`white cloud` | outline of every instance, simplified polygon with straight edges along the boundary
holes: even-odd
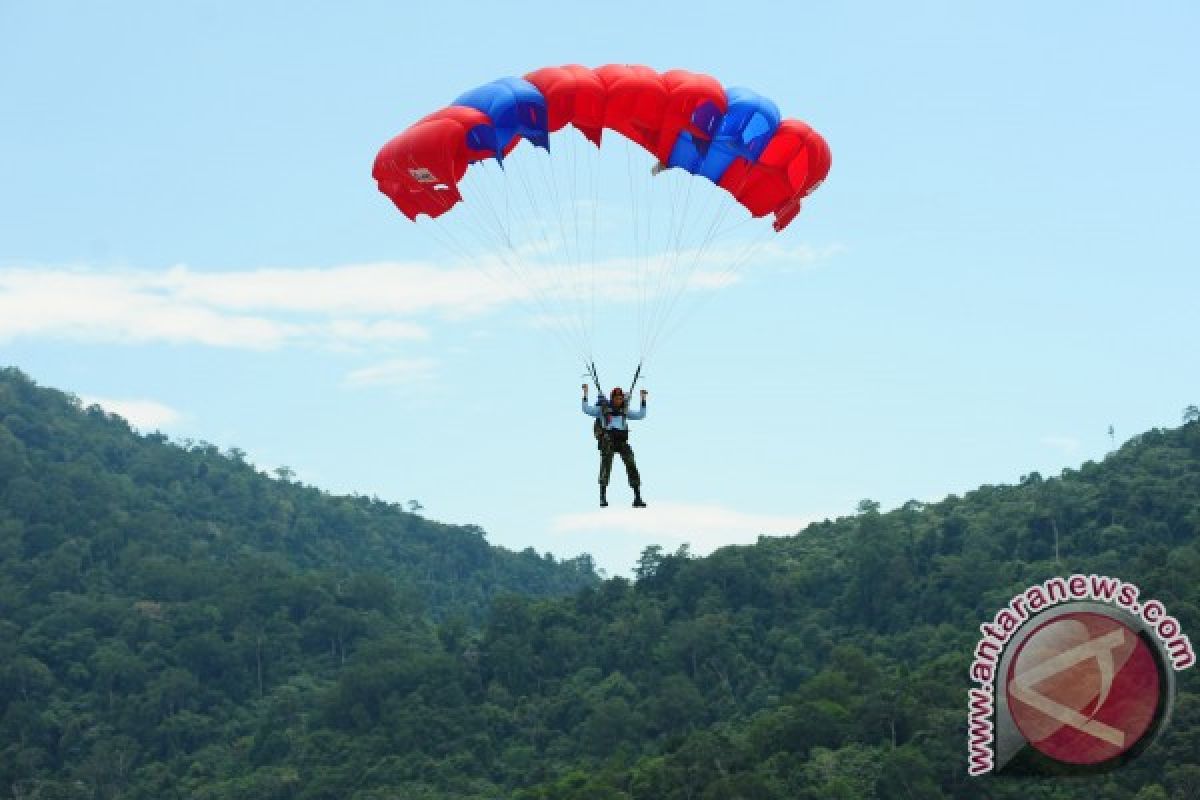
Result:
[[[499,290],[473,268],[447,268],[421,263],[387,263],[344,265],[321,269],[255,269],[238,272],[196,272],[183,267],[175,267],[165,273],[162,282],[173,294],[184,300],[235,311],[302,313],[327,315],[398,316],[426,313],[453,315],[467,311],[475,313],[507,301],[513,292]]]
[[[1081,442],[1076,438],[1064,435],[1056,435],[1043,436],[1040,440],[1042,444],[1060,451],[1065,454],[1070,455],[1078,451],[1081,446]]]
[[[838,242],[819,247],[807,244],[786,246],[773,242],[769,242],[759,250],[759,254],[766,260],[792,267],[810,267],[832,259],[845,252],[847,248]]]
[[[182,419],[183,415],[178,410],[157,401],[142,399],[120,399],[91,396],[84,396],[79,399],[85,408],[96,405],[108,412],[121,416],[134,427],[144,431],[160,429],[171,425]]]
[[[382,386],[407,386],[426,383],[433,377],[436,363],[432,358],[414,358],[412,359],[393,359],[349,372],[343,382],[345,386],[356,388]]]
[[[692,551],[703,556],[724,545],[754,543],[760,535],[790,535],[825,517],[814,515],[771,515],[739,511],[715,504],[692,504],[655,501],[646,508],[639,509],[618,506],[557,516],[552,522],[552,531],[561,534],[592,533],[616,533],[633,535],[660,543],[690,543]]]
[[[314,338],[350,344],[410,340],[425,340],[430,337],[427,329],[417,324],[401,320],[370,320],[340,319],[309,328],[309,335]]]
[[[46,336],[79,340],[99,340],[137,343],[155,341],[266,349],[278,346],[292,334],[292,325],[259,317],[230,314],[199,305],[182,302],[160,288],[153,273],[104,273],[70,270],[28,270],[12,269],[0,271],[0,340],[22,337]]]
[[[832,257],[840,248],[783,247],[771,243],[754,251],[749,261],[738,261],[747,251],[739,245],[680,252],[677,258],[609,258],[585,269],[557,263],[535,252],[523,253],[519,262],[499,252],[443,265],[395,262],[336,266],[322,269],[257,268],[237,271],[197,271],[182,265],[159,270],[60,268],[0,268],[0,341],[26,337],[128,343],[160,342],[264,350],[292,345],[341,348],[374,347],[429,338],[428,319],[462,320],[517,303],[544,314],[540,324],[564,311],[568,314],[592,301],[628,303],[683,289],[710,291],[730,286],[745,267],[767,263],[800,266]]]
[[[162,271],[58,269],[0,269],[0,341],[22,337],[42,337],[84,341],[135,343],[159,342],[267,350],[291,344],[339,347],[383,344],[428,339],[428,328],[402,316],[415,311],[456,311],[478,303],[479,288],[459,279],[460,286],[434,285],[429,274],[437,271],[420,267],[395,270],[382,286],[375,271],[351,267],[326,270],[254,270],[242,272],[196,273],[181,266]]]

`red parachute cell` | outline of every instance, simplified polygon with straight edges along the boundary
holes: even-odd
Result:
[[[625,136],[650,152],[655,151],[664,117],[667,98],[667,90],[661,75],[648,67],[635,65],[606,65],[596,69],[595,73],[605,86],[607,97],[605,109],[605,126]]]
[[[567,124],[571,124],[599,148],[601,141],[607,95],[604,84],[592,69],[578,65],[568,65],[560,67],[547,67],[528,74],[524,77],[541,91],[546,100],[548,115],[548,131],[553,132],[558,131]]]
[[[773,212],[776,216],[774,226],[777,231],[785,228],[799,212],[801,200],[815,189],[827,175],[831,165],[830,151],[823,138],[802,121],[790,119],[782,121],[771,141],[755,164],[738,158],[721,177],[720,184],[757,218]]]
[[[443,109],[426,116],[384,145],[377,156],[372,173],[380,188],[411,221],[422,213],[437,218],[462,199],[457,187],[471,161],[495,155],[495,146],[472,149],[469,142],[471,132],[479,134],[489,129],[491,124],[486,114],[473,109],[455,106]]]

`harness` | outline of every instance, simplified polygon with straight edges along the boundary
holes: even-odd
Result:
[[[624,429],[612,429],[608,427],[614,417],[626,418],[624,413],[615,414],[610,411],[611,407],[608,402],[603,402],[603,423],[600,417],[595,418],[593,425],[593,432],[596,439],[598,449],[603,451],[606,446],[625,444],[628,440],[628,425],[627,420]]]
[[[603,451],[606,446],[610,447],[614,444],[620,445],[628,442],[628,420],[622,429],[614,430],[607,429],[614,416],[626,417],[626,413],[615,414],[611,413],[611,406],[604,396],[594,362],[588,362],[589,374],[595,384],[598,394],[597,404],[603,409],[603,424],[598,416],[593,422],[593,432],[599,450]],[[642,367],[639,362],[629,389],[631,394],[638,381]],[[623,408],[628,411],[629,396],[623,393],[624,401]]]

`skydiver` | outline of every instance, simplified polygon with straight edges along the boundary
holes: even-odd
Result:
[[[588,384],[583,384],[582,412],[597,419],[597,445],[601,455],[599,475],[600,497],[600,507],[608,506],[606,491],[610,476],[614,452],[619,454],[625,467],[629,484],[634,493],[633,507],[646,508],[640,492],[641,483],[633,452],[628,441],[628,421],[645,419],[648,390],[640,390],[641,407],[636,411],[627,410],[624,392],[619,386],[611,390],[609,401],[600,395],[595,406],[588,405]]]

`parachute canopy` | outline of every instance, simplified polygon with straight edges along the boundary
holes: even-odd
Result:
[[[599,148],[605,128],[620,134],[653,155],[664,168],[676,168],[707,179],[727,192],[756,218],[774,214],[773,228],[781,232],[798,214],[802,200],[825,179],[832,161],[825,139],[800,120],[784,119],[774,102],[746,88],[725,88],[712,77],[679,69],[661,73],[643,65],[608,65],[594,69],[570,65],[539,69],[521,78],[506,77],[461,94],[451,106],[424,117],[386,144],[376,158],[373,174],[380,188],[411,221],[423,214],[437,218],[463,200],[458,187],[470,165],[488,159],[503,160],[523,139],[547,151],[551,148],[550,134],[570,125]]]
[[[456,256],[456,260],[491,277],[496,297],[528,303],[528,323],[555,333],[595,376],[595,348],[622,349],[631,363],[644,364],[679,325],[689,300],[733,283],[739,270],[758,256],[788,258],[785,247],[764,247],[767,240],[794,220],[803,199],[821,183],[830,169],[830,152],[823,138],[802,121],[784,118],[775,102],[747,88],[727,88],[710,76],[682,70],[660,72],[641,65],[607,65],[594,69],[571,64],[500,79],[460,94],[451,105],[420,119],[381,148],[372,170],[379,187],[410,220]]]

